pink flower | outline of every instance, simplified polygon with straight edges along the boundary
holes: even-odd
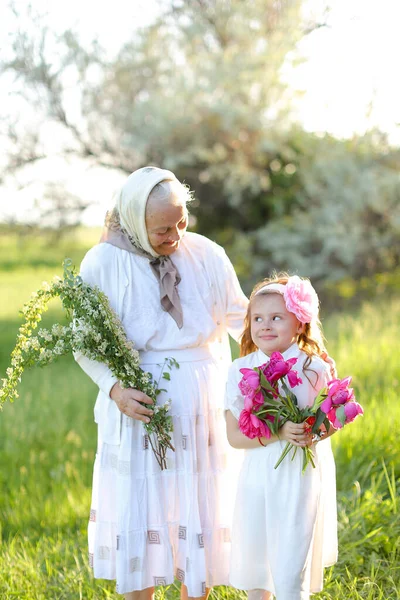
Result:
[[[327,385],[329,389],[329,392],[332,394],[336,393],[339,389],[344,389],[348,387],[350,385],[352,378],[353,377],[349,376],[348,377],[341,379],[336,378],[329,381]]]
[[[251,417],[251,413],[249,410],[243,409],[240,414],[238,424],[240,431],[247,437],[252,439],[255,437],[254,433],[254,429],[250,417]]]
[[[259,373],[253,369],[243,368],[239,370],[243,376],[241,382],[247,389],[256,391],[260,385],[260,380]]]
[[[285,286],[284,294],[284,298],[287,310],[295,315],[298,320],[302,323],[309,323],[318,316],[318,312],[319,304],[318,297],[310,281],[301,279],[297,276],[291,276]]]
[[[345,418],[344,423],[345,424],[351,423],[357,416],[363,414],[363,409],[360,404],[354,401],[350,401],[343,405],[343,409]],[[332,406],[331,410],[327,413],[327,417],[331,424],[337,429],[341,429],[343,426],[342,422],[338,419],[336,414],[338,409],[339,409],[340,405],[335,405],[337,406]]]
[[[293,365],[297,362],[297,358],[292,358],[285,361],[282,355],[278,352],[271,353],[270,361],[262,371],[266,378],[272,385],[291,371]]]
[[[245,396],[244,399],[244,407],[246,411],[251,412],[253,408],[254,407],[252,398]]]
[[[245,409],[241,411],[239,419],[239,428],[245,436],[251,439],[258,437],[264,437],[269,438],[271,434],[267,425],[256,416],[249,411]]]
[[[243,368],[239,370],[243,376],[241,380],[238,385],[241,392],[244,397],[257,404],[263,404],[263,396],[260,387],[260,377],[259,372],[253,369]]]
[[[328,382],[328,396],[331,400],[332,404],[337,405],[344,404],[354,399],[354,393],[353,389],[348,387],[351,382],[352,377],[347,377],[341,380],[339,379],[334,379]]]
[[[348,387],[351,382],[352,377],[347,377],[341,380],[339,379],[334,379],[328,382],[327,386],[328,388],[328,395],[326,399],[322,402],[320,409],[327,414],[334,406],[345,405],[349,402],[354,401],[354,393],[353,389]]]
[[[291,387],[293,388],[297,386],[302,383],[302,380],[298,375],[297,371],[293,370],[290,370],[287,374],[287,378]]]
[[[337,407],[333,408],[327,413],[327,417],[329,421],[333,426],[336,429],[341,429],[343,426],[341,422],[337,419],[336,414],[336,408]]]
[[[344,407],[344,411],[346,416],[345,424],[347,424],[353,421],[359,415],[363,415],[363,409],[361,405],[354,401],[352,401],[347,403]]]
[[[332,400],[328,395],[328,398],[327,396],[323,402],[322,402],[320,407],[321,411],[328,415],[332,408]]]

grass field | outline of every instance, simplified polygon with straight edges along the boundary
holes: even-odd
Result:
[[[91,477],[96,441],[93,408],[96,388],[69,357],[46,369],[27,372],[20,389],[20,398],[13,404],[6,405],[0,416],[0,599],[59,600],[117,598],[112,582],[94,581],[87,563],[86,530],[90,499]],[[325,316],[324,325],[330,353],[336,358],[340,376],[353,375],[357,397],[364,407],[365,415],[333,438],[337,468],[340,557],[337,565],[327,570],[324,592],[315,596],[315,600],[340,599],[394,600],[400,597],[400,447],[399,443],[400,407],[398,396],[400,369],[398,342],[400,338],[400,299],[383,300],[362,306],[355,314]],[[4,374],[19,325],[18,310],[45,278],[49,280],[60,270],[62,258],[70,255],[77,264],[86,249],[96,238],[98,233],[79,232],[73,240],[69,239],[57,249],[47,249],[40,240],[32,244],[2,237],[0,244],[0,376]],[[214,598],[233,600],[246,596],[230,589],[218,588],[213,593]],[[174,585],[167,590],[158,590],[158,598],[178,599],[178,587]],[[45,318],[46,323],[60,319],[60,307],[55,303]]]

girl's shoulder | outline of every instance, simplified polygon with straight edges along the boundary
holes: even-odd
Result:
[[[325,385],[330,378],[331,380],[330,365],[326,362],[319,356],[313,356],[310,361],[305,367],[304,372],[309,374],[309,377],[313,386]],[[301,351],[300,352],[302,371],[306,361],[309,357],[305,352]]]
[[[257,351],[251,353],[247,355],[236,359],[232,362],[231,369],[238,372],[242,368],[250,368],[250,369],[261,365],[257,363],[258,358],[257,355]]]
[[[317,356],[312,356],[309,363],[309,367],[319,372],[322,372],[326,370],[329,370],[329,364],[324,361],[321,357]],[[309,358],[308,356],[304,351],[300,350],[300,357],[303,363],[304,364]]]

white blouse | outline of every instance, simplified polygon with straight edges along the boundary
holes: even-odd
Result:
[[[216,357],[228,360],[228,333],[237,339],[241,333],[248,300],[242,291],[233,267],[223,249],[215,243],[198,234],[187,232],[183,238],[179,248],[171,257],[181,277],[178,289],[183,311],[183,326],[180,330],[171,316],[161,308],[159,286],[146,258],[105,243],[93,247],[86,255],[82,263],[80,274],[85,282],[99,287],[108,297],[112,307],[120,317],[128,337],[139,351],[157,351],[180,350],[208,346]],[[114,402],[110,401],[109,392],[117,380],[105,364],[93,361],[77,353],[74,358],[98,386],[100,390],[95,409],[95,420],[102,429],[103,439],[109,443],[119,443],[120,427],[120,414]]]

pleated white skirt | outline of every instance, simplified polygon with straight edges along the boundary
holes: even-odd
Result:
[[[166,470],[161,471],[154,456],[142,423],[122,415],[121,442],[119,446],[108,445],[99,439],[94,469],[92,503],[89,527],[89,558],[97,578],[116,579],[118,593],[125,593],[159,585],[170,585],[176,578],[188,587],[189,596],[202,596],[206,587],[228,583],[230,552],[230,529],[239,452],[230,450],[226,440],[223,406],[225,377],[205,347],[170,353],[146,352],[142,358],[142,367],[153,374],[154,380],[158,381],[162,372],[161,364],[166,356],[174,356],[180,366],[170,371],[170,381],[161,378],[159,387],[167,389],[157,399],[161,403],[170,398],[172,402],[170,413],[173,419],[173,444],[176,452],[168,451]]]

